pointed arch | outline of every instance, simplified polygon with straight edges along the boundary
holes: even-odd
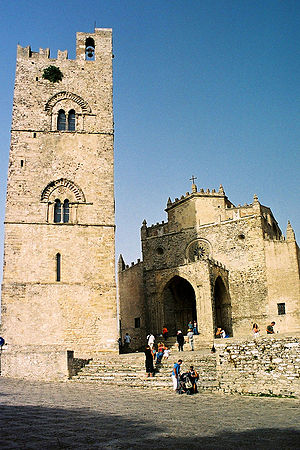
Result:
[[[194,289],[191,283],[186,279],[180,276],[175,275],[166,283],[162,292],[163,316],[163,321],[171,335],[176,335],[176,332],[179,328],[185,332],[187,324],[191,320],[197,320],[196,303],[196,297]]]
[[[229,293],[223,280],[221,276],[218,276],[215,281],[214,286],[213,311],[214,329],[220,327],[225,330],[227,335],[232,336],[232,323],[231,302],[230,298]]]
[[[83,192],[80,187],[71,181],[64,178],[60,178],[62,179],[52,181],[46,186],[41,195],[41,201],[44,202],[48,202],[50,196],[52,192],[60,186],[66,187],[67,188],[71,191],[72,191],[75,197],[78,202],[86,202],[86,200]]]
[[[45,106],[45,110],[48,114],[52,114],[52,110],[56,103],[62,100],[69,99],[73,100],[76,103],[80,106],[83,113],[91,113],[91,109],[88,103],[81,97],[71,92],[66,91],[62,91],[57,93],[48,100]]]

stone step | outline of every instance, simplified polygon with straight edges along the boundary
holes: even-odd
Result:
[[[164,360],[156,366],[156,372],[154,377],[146,377],[145,370],[145,357],[144,353],[136,353],[117,355],[98,355],[79,371],[77,375],[72,378],[72,381],[85,382],[94,382],[98,383],[122,386],[161,389],[170,389],[172,385],[171,378],[172,369],[175,361],[181,359],[185,362],[182,366],[182,372],[187,371],[190,365],[194,365],[199,374],[199,379],[198,386],[199,390],[214,390],[218,388],[218,384],[216,380],[216,357],[206,349],[202,349],[198,351],[180,352],[174,351],[168,360]]]

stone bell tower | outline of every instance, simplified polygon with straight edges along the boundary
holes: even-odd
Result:
[[[77,33],[75,60],[68,60],[67,51],[59,51],[56,59],[50,58],[49,48],[33,52],[30,47],[18,47],[11,136],[5,223],[5,249],[2,294],[2,334],[7,343],[3,356],[2,373],[8,375],[29,371],[32,363],[24,354],[35,354],[37,366],[43,366],[49,355],[49,348],[58,352],[74,351],[75,356],[88,357],[99,351],[116,351],[117,335],[115,268],[115,238],[113,157],[112,48],[112,29],[96,29],[93,33]]]

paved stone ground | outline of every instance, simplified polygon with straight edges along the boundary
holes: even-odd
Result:
[[[59,383],[29,382],[0,378],[0,449],[107,449],[132,448],[207,449],[300,449],[300,422],[299,401],[294,399],[259,398],[235,396],[228,396],[220,394],[199,394],[194,396],[176,395],[171,391],[164,391],[117,388],[90,383]]]

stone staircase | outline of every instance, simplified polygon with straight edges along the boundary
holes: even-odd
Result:
[[[204,390],[215,391],[218,387],[216,371],[216,356],[207,349],[200,350],[179,352],[173,349],[168,360],[164,360],[157,366],[156,372],[154,377],[146,377],[145,368],[145,357],[144,353],[133,353],[117,355],[115,354],[102,354],[93,359],[84,367],[79,371],[77,375],[72,377],[71,382],[98,382],[102,384],[109,384],[121,386],[162,389],[171,389],[172,385],[171,378],[172,367],[179,358],[183,360],[181,371],[182,373],[189,370],[190,365],[193,365],[199,374],[199,378],[198,387],[199,391]]]

